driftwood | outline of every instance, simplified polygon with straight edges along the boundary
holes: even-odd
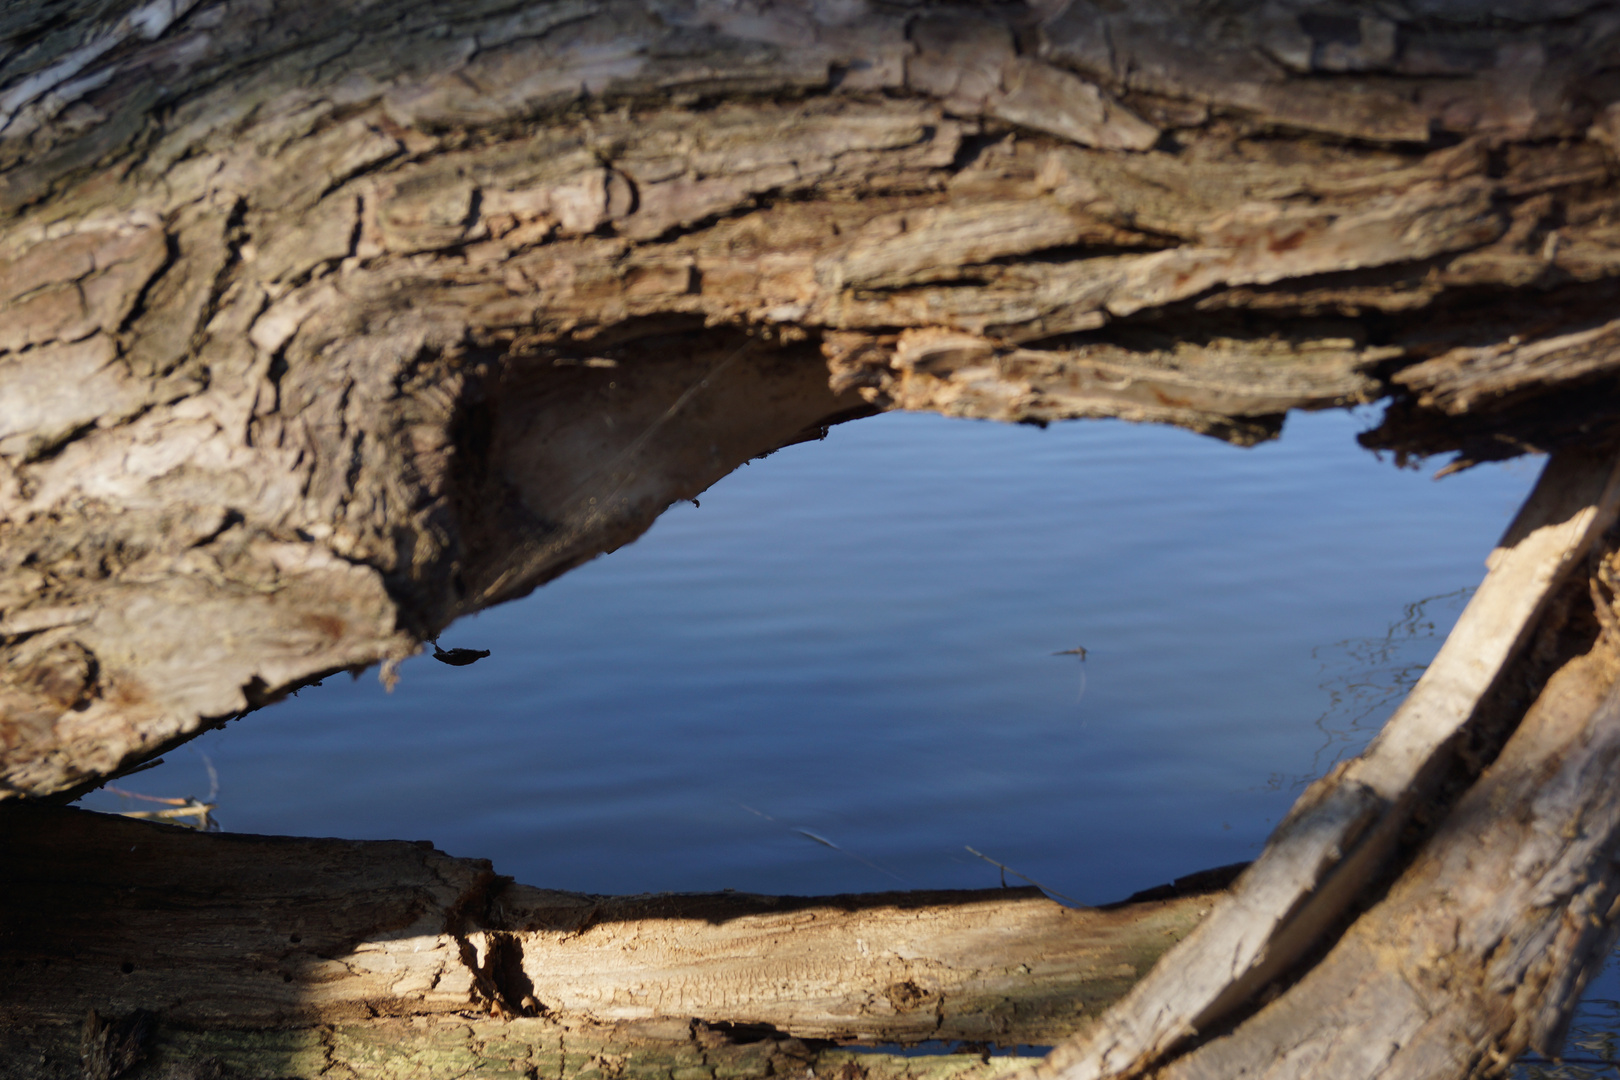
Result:
[[[692,1054],[691,1068],[784,1056],[820,1070],[849,1058],[824,1058],[841,1043],[912,1044],[927,1040],[1046,1045],[1070,1035],[1116,999],[1209,909],[1213,893],[1195,891],[1103,909],[1067,910],[1032,889],[791,898],[737,894],[598,897],[517,886],[480,860],[452,859],[427,845],[204,834],[70,809],[15,806],[0,815],[0,912],[8,979],[0,992],[0,1072],[9,1077],[48,1076],[73,1054],[87,1013],[118,1020],[146,1010],[161,1018],[148,1041],[153,1058],[215,1056],[250,1075],[309,1076],[324,1047],[365,1044],[372,1054],[412,1022],[440,1047],[494,1058],[489,1043],[507,1046],[503,1067],[574,1077],[600,1056],[630,1052],[628,1075],[668,1075],[670,1054]],[[265,1062],[296,1045],[302,1064]],[[1205,889],[1231,878],[1208,874]]]
[[[1620,889],[1614,859],[1620,840],[1620,806],[1612,780],[1620,752],[1620,648],[1612,584],[1620,567],[1612,536],[1590,583],[1578,580],[1564,592],[1560,611],[1541,630],[1539,661],[1511,669],[1520,679],[1555,655],[1566,655],[1493,763],[1423,838],[1397,878],[1367,881],[1384,893],[1289,990],[1238,1023],[1181,1035],[1205,1038],[1201,1045],[1151,1074],[1174,1078],[1343,1076],[1422,1077],[1497,1074],[1528,1047],[1553,1056],[1585,977],[1616,941]],[[1095,1035],[1054,1055],[1047,1069],[1066,1077],[1126,1074],[1140,1069],[1097,1067],[1098,1048],[1114,1042],[1120,1026],[1105,1019]],[[1140,1003],[1127,1003],[1118,1017],[1140,1015]]]
[[[1030,423],[1096,415],[1174,423],[1243,444],[1275,435],[1287,410],[1389,401],[1367,444],[1407,455],[1457,451],[1456,465],[1546,448],[1561,454],[1451,646],[1389,734],[1310,794],[1224,908],[1090,1035],[1042,1068],[1065,1075],[1460,1075],[1489,1072],[1526,1044],[1546,1048],[1610,927],[1614,838],[1600,777],[1609,764],[1612,542],[1602,538],[1588,590],[1580,559],[1611,517],[1620,277],[1618,6],[1609,0],[1370,3],[916,4],[679,0],[385,0],[358,8],[303,0],[57,0],[0,12],[0,799],[65,799],[315,677],[406,657],[458,616],[521,594],[638,532],[744,460],[870,410],[908,407]],[[84,1023],[84,1044],[102,1074],[143,1045],[139,1012]],[[411,1039],[395,1020],[344,1068]],[[499,979],[458,994],[527,1010]],[[477,1021],[549,1034],[542,1016]],[[659,1069],[714,1069],[689,1056]]]

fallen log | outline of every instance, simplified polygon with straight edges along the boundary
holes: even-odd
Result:
[[[1539,483],[1488,561],[1489,571],[1433,662],[1367,750],[1309,788],[1270,839],[1263,853],[1171,961],[1156,970],[1086,1038],[1085,1048],[1065,1056],[1064,1077],[1076,1080],[1136,1074],[1169,1055],[1179,1044],[1219,1025],[1322,942],[1323,936],[1378,879],[1415,810],[1429,799],[1450,765],[1465,726],[1484,723],[1478,714],[1538,624],[1550,599],[1620,512],[1620,459],[1607,451],[1567,451],[1549,463]]]
[[[1555,457],[1491,559],[1489,573],[1434,662],[1371,746],[1308,790],[1256,860],[1197,929],[1090,1030],[1056,1050],[1039,1075],[1070,1080],[1116,1077],[1472,1076],[1494,1074],[1529,1047],[1553,1057],[1580,990],[1615,941],[1620,887],[1620,824],[1606,778],[1620,726],[1620,700],[1610,692],[1620,660],[1614,611],[1617,455],[1610,449]],[[1414,815],[1427,821],[1414,839]]]
[[[1174,423],[1244,444],[1275,435],[1287,410],[1391,401],[1369,443],[1404,455],[1458,451],[1457,463],[1608,442],[1620,424],[1612,312],[1620,292],[1615,3],[1202,4],[817,5],[384,0],[357,8],[299,0],[63,1],[0,13],[0,799],[64,799],[324,673],[398,661],[459,616],[514,596],[621,542],[743,460],[868,409],[916,408],[1030,423],[1096,415]],[[1542,824],[1525,834],[1514,921],[1531,936],[1609,895],[1602,802],[1526,803],[1531,785],[1498,777],[1578,775],[1606,759],[1572,722],[1557,750],[1497,755],[1535,693],[1560,717],[1601,694],[1553,691],[1549,672],[1608,642],[1555,584],[1511,575],[1511,558],[1491,571],[1511,601],[1483,625],[1485,668],[1447,690],[1437,674],[1393,732],[1304,803],[1221,923],[1242,948],[1187,963],[1192,993],[1177,997],[1159,975],[1087,1050],[1053,1060],[1080,1075],[1334,1065],[1337,1078],[1426,1065],[1462,1076],[1556,1030],[1513,984],[1566,1005],[1604,931],[1566,925],[1545,970],[1493,950],[1490,914],[1429,898],[1456,923],[1428,927],[1424,965],[1387,964],[1407,875],[1414,913],[1429,889],[1478,894],[1446,852],[1467,853],[1468,789],[1496,792],[1498,813]],[[309,1068],[366,1070],[407,1044],[425,1071],[483,1068],[438,1038],[383,1017],[369,1034],[321,1033]],[[1336,999],[1300,970],[1339,955],[1426,989],[1388,996],[1361,1029],[1387,1039],[1340,1039]],[[92,1063],[109,1076],[146,1023],[137,1011],[82,1027]],[[1534,870],[1546,839],[1591,820],[1591,843],[1569,851],[1562,879]],[[507,1012],[526,1008],[498,978],[486,995]],[[499,1067],[524,1074],[553,1066],[524,1052]],[[580,1068],[615,1075],[615,1049]],[[715,1070],[700,1055],[661,1068]],[[476,1023],[543,1026],[544,1016]]]
[[[114,1019],[153,1014],[152,1054],[188,1061],[217,1056],[252,1075],[313,1076],[308,1063],[260,1073],[265,1055],[288,1052],[300,1061],[328,1045],[363,1045],[372,1056],[414,1054],[412,1039],[469,1054],[498,1042],[523,1067],[574,1077],[603,1055],[629,1054],[626,1075],[667,1075],[670,1067],[742,1068],[736,1061],[786,1056],[821,1071],[837,1045],[948,1042],[1049,1045],[1075,1031],[1118,997],[1207,911],[1215,894],[1206,891],[1097,909],[1066,909],[1031,888],[802,898],[724,894],[599,897],[530,888],[496,875],[486,861],[449,858],[429,845],[208,834],[64,808],[12,806],[0,813],[0,943],[8,968],[0,996],[0,1072],[9,1077],[48,1076],[77,1045],[88,1014]],[[397,1033],[414,1031],[404,1048],[388,1049]]]

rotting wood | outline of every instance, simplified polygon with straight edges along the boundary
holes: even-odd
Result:
[[[0,814],[0,917],[8,975],[0,996],[0,1024],[46,1045],[73,1036],[90,1009],[111,1018],[151,1009],[164,1032],[194,1031],[203,1043],[241,1042],[262,1029],[266,1046],[379,1020],[431,1022],[446,1040],[476,1017],[533,1018],[503,1036],[511,1040],[628,1043],[652,1058],[682,1051],[702,1025],[709,1050],[754,1054],[738,1041],[913,1043],[931,1039],[1045,1045],[1076,1031],[1119,995],[1210,908],[1209,891],[1098,909],[1066,909],[1031,889],[796,898],[736,894],[599,897],[530,888],[495,875],[487,862],[449,858],[429,845],[204,834],[72,809],[14,806]],[[0,1070],[17,1077],[27,1053],[15,1050]]]

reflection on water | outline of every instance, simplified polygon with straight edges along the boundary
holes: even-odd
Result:
[[[1300,790],[1343,760],[1360,753],[1420,678],[1477,588],[1469,586],[1409,603],[1382,636],[1345,639],[1312,649],[1312,657],[1320,663],[1320,690],[1327,696],[1324,710],[1314,723],[1324,739],[1307,772],[1290,777],[1275,773],[1267,783],[1274,789]]]

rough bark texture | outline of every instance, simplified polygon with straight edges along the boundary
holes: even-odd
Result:
[[[1047,1045],[1074,1033],[1119,996],[1207,912],[1215,893],[1199,892],[1101,909],[1067,910],[1031,889],[790,898],[736,894],[597,897],[526,887],[496,875],[486,861],[452,859],[424,844],[209,835],[70,809],[22,805],[0,813],[0,949],[7,961],[0,992],[0,1073],[10,1078],[56,1075],[75,1052],[86,1015],[124,1019],[146,1009],[155,1015],[153,1055],[276,1054],[292,1044],[331,1064],[320,1051],[359,1040],[376,1053],[410,1022],[432,1043],[493,1058],[483,1043],[502,1042],[519,1062],[567,1052],[541,1072],[574,1078],[603,1054],[630,1052],[628,1075],[669,1078],[671,1054],[723,1072],[741,1058],[763,1070],[774,1055],[824,1071],[835,1044],[946,1041]],[[314,1076],[306,1060],[263,1075]]]
[[[1613,311],[1620,263],[1613,148],[1620,126],[1615,4],[1413,4],[1407,11],[1296,3],[1227,10],[1179,4],[1000,6],[473,0],[449,5],[163,0],[83,5],[11,5],[0,21],[0,379],[0,794],[41,796],[77,790],[311,676],[400,657],[459,615],[512,596],[638,533],[661,510],[745,460],[858,408],[924,408],[1017,421],[1107,415],[1178,423],[1243,442],[1274,434],[1285,410],[1395,398],[1374,445],[1487,457],[1589,436],[1612,425]]]
[[[910,407],[1012,421],[1103,415],[1175,423],[1244,444],[1276,434],[1286,410],[1390,401],[1367,445],[1474,460],[1610,439],[1618,429],[1620,6],[1610,0],[1198,3],[877,4],[864,0],[386,0],[351,6],[300,0],[58,0],[0,10],[0,798],[65,797],[324,672],[396,661],[458,616],[511,597],[639,534],[659,512],[747,459],[867,410]],[[1178,1028],[1094,1070],[1073,1047],[1050,1066],[1074,1077],[1135,1072],[1462,1076],[1549,1038],[1606,931],[1614,872],[1612,810],[1594,777],[1610,766],[1608,599],[1579,618],[1569,597],[1542,616],[1518,608],[1495,675],[1406,791],[1376,791],[1379,845],[1361,844],[1370,892],[1303,885],[1253,909],[1259,925],[1311,928],[1276,954],[1322,963],[1213,986],[1213,1028]],[[85,1024],[84,1041],[102,1074],[142,1043],[140,1013]],[[358,1061],[407,1030],[355,1035]],[[1474,841],[1483,805],[1515,822]],[[1504,872],[1516,883],[1497,909],[1478,900]],[[1498,760],[1503,741],[1538,692],[1542,703]],[[553,1059],[523,1056],[500,1067],[550,1073]]]

